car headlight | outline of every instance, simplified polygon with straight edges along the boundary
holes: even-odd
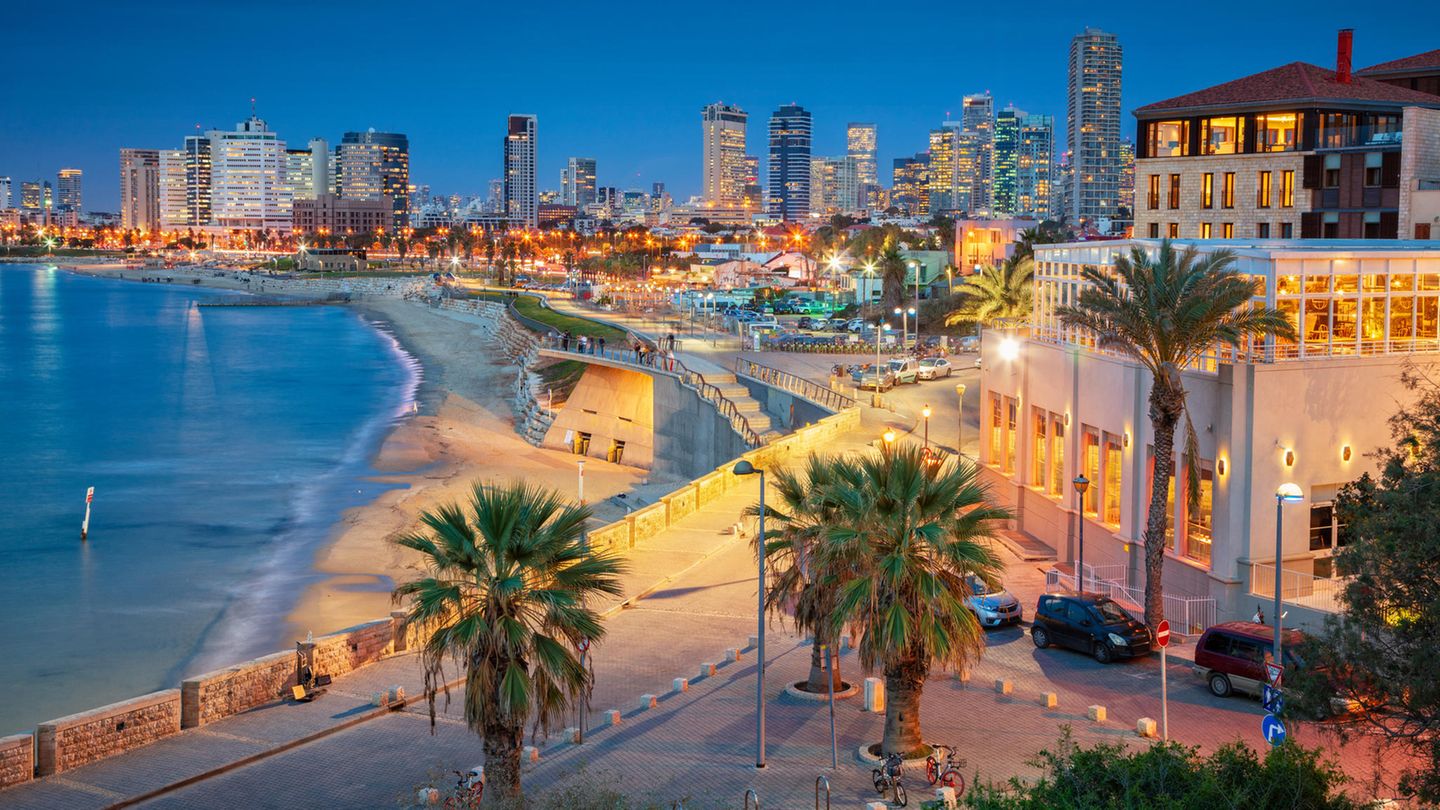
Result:
[[[1124,638],[1117,634],[1112,632],[1107,635],[1112,644],[1123,646],[1128,646],[1128,642]]]

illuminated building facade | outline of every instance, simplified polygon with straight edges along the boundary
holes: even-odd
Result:
[[[962,128],[969,141],[966,147],[969,151],[962,169],[957,162],[958,184],[968,190],[968,200],[963,209],[978,215],[989,215],[993,208],[995,117],[993,99],[988,93],[963,96]]]
[[[737,106],[717,102],[702,108],[702,199],[712,207],[740,207],[744,203],[746,180],[746,146],[748,114]]]
[[[893,162],[890,205],[898,209],[901,214],[909,216],[927,216],[930,212],[929,170],[930,154],[922,152],[908,158],[896,158]]]
[[[561,203],[566,206],[581,208],[596,201],[596,162],[595,158],[570,157],[565,168],[562,172],[561,185]]]
[[[184,147],[186,157],[185,168],[186,208],[186,225],[194,227],[207,225],[211,223],[212,201],[212,144],[209,137],[198,135],[186,136]]]
[[[83,173],[81,169],[64,168],[58,171],[56,190],[56,209],[78,213],[83,210]]]
[[[409,224],[409,162],[408,137],[400,133],[379,132],[370,129],[363,132],[345,132],[336,150],[336,195],[351,200],[368,200],[389,199],[394,208],[393,227],[400,228]]]
[[[537,150],[537,118],[533,115],[511,114],[507,119],[507,130],[503,145],[503,215],[514,225],[533,228],[538,227]]]
[[[127,230],[156,230],[160,225],[159,150],[122,148],[120,154],[120,226]]]
[[[799,221],[807,218],[811,210],[811,155],[812,121],[811,113],[797,105],[785,105],[778,108],[769,121],[769,196],[767,209],[770,216],[781,221]]]
[[[1121,84],[1122,48],[1115,35],[1091,28],[1071,39],[1068,72],[1068,130],[1067,145],[1070,156],[1069,216],[1072,223],[1093,225],[1117,219],[1120,196]]]
[[[861,187],[878,185],[877,152],[877,131],[874,123],[851,122],[847,126],[847,154],[855,160],[857,183]]]
[[[356,234],[367,234],[394,229],[394,208],[389,199],[384,197],[378,200],[362,199],[346,199],[330,193],[312,198],[295,200],[293,206],[294,231],[303,234],[322,232],[339,235]]]
[[[929,135],[929,156],[927,170],[928,212],[939,213],[959,210],[957,196],[958,189],[957,162],[958,143],[961,133],[958,126],[948,122],[939,130],[932,130]]]
[[[185,149],[165,149],[158,151],[158,213],[160,227],[165,230],[180,230],[191,226],[186,184],[188,157]]]
[[[253,115],[230,131],[212,130],[205,135],[209,139],[210,223],[220,227],[243,230],[270,230],[287,233],[291,227],[292,198],[286,180],[286,145],[262,120]]]
[[[285,182],[289,188],[293,201],[315,199],[317,195],[314,186],[314,156],[310,149],[286,149]]]

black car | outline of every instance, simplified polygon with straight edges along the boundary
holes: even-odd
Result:
[[[1092,655],[1100,663],[1108,663],[1117,658],[1128,658],[1148,654],[1153,642],[1151,631],[1144,623],[1136,619],[1110,598],[1095,594],[1047,594],[1039,598],[1031,633],[1032,640],[1038,649],[1054,645],[1068,647]]]
[[[800,318],[797,323],[797,328],[804,330],[809,330],[815,328],[814,319],[807,315]]]

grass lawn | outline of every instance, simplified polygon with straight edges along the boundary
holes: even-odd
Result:
[[[523,316],[548,325],[563,333],[567,331],[576,336],[603,337],[612,348],[624,348],[626,344],[626,332],[618,328],[589,320],[559,313],[541,306],[539,298],[521,295],[514,300],[516,310]]]
[[[581,361],[565,360],[540,368],[537,373],[541,380],[549,387],[562,391],[568,391],[573,388],[585,371],[587,364]]]

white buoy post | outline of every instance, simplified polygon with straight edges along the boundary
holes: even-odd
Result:
[[[82,542],[86,541],[88,534],[88,525],[90,520],[91,508],[94,492],[94,486],[87,488],[85,503],[85,511],[84,518],[82,522],[81,538]]]

